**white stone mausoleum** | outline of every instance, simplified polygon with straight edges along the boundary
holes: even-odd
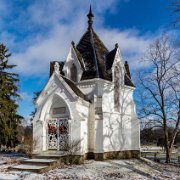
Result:
[[[118,43],[113,50],[109,51],[95,32],[92,26],[93,22],[93,14],[91,8],[88,14],[88,26],[87,30],[83,35],[77,45],[72,41],[69,53],[65,62],[54,61],[50,63],[50,78],[36,101],[36,106],[37,110],[33,122],[33,137],[36,142],[34,149],[34,154],[51,151],[66,151],[66,145],[79,142],[80,149],[75,153],[86,158],[102,159],[111,158],[124,158],[139,157],[140,147],[140,124],[136,114],[136,107],[133,98],[133,93],[135,87],[131,79],[128,63],[123,61]]]

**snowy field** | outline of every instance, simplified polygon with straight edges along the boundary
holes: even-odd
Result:
[[[85,161],[85,164],[81,165],[77,165],[67,166],[60,168],[55,169],[43,174],[38,174],[27,172],[9,171],[9,167],[10,167],[18,163],[18,161],[23,157],[8,157],[0,154],[0,180],[6,179],[17,180],[23,179],[28,180],[45,180],[72,179],[79,180],[77,179],[84,180],[93,179],[93,180],[97,179],[99,180],[104,179],[108,180],[119,179],[126,179],[130,180],[141,179],[168,179],[172,180],[175,179],[180,180],[180,167],[178,164],[174,165],[173,164],[169,165],[156,163],[152,161],[143,158],[139,160],[135,159],[129,160],[119,160],[97,161],[91,160]]]

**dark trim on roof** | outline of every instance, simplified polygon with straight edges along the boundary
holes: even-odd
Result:
[[[128,86],[135,87],[135,86],[132,81],[130,77],[129,77],[127,73],[125,73],[124,78],[124,84]]]
[[[76,47],[75,48],[75,44],[72,40],[72,43],[71,43],[74,50],[76,54],[77,58],[78,59],[81,66],[85,71],[85,69],[83,59],[80,53]]]
[[[92,34],[92,29],[90,29],[90,39],[93,51],[93,58],[96,68],[96,78],[97,78],[101,77],[99,75],[99,70],[97,57],[96,52],[94,41],[93,32]]]
[[[117,48],[115,48],[107,54],[106,55],[106,69],[107,71],[111,69],[114,62],[115,57],[117,50]]]
[[[84,63],[85,67],[85,70],[82,76],[82,79],[103,78],[102,79],[110,80],[110,78],[107,72],[106,71],[105,56],[108,52],[108,50],[103,43],[99,38],[97,34],[92,30],[94,29],[89,29],[91,30],[87,30],[82,37],[76,47],[76,48],[83,58]]]
[[[61,76],[64,80],[71,88],[78,97],[80,97],[86,101],[90,102],[86,95],[84,95],[82,91],[77,87],[75,83],[64,76]]]
[[[131,76],[129,66],[127,61],[125,61],[125,64],[124,64],[126,72],[130,79],[131,79]]]

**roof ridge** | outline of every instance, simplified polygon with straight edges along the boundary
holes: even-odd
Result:
[[[96,75],[99,79],[99,70],[97,56],[95,46],[94,41],[93,37],[94,38],[93,36],[92,29],[90,29],[90,38],[93,50],[94,58],[93,60],[95,61],[96,69]]]
[[[114,61],[117,50],[116,46],[115,48],[110,51],[105,55],[106,59],[105,60],[106,66],[106,70],[107,70],[111,69]]]

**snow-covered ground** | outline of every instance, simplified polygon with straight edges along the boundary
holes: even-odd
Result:
[[[81,165],[77,165],[67,166],[60,168],[55,169],[43,174],[38,174],[27,172],[9,171],[9,167],[17,164],[21,157],[5,157],[2,155],[0,155],[0,180],[6,179],[17,180],[23,179],[28,180],[47,180],[70,179],[76,180],[89,179],[97,180],[105,179],[109,180],[118,179],[130,179],[134,180],[139,179],[171,179],[169,180],[176,179],[180,179],[180,167],[178,164],[174,165],[170,165],[157,163],[143,158],[139,160],[135,159],[127,160],[115,160],[99,161],[89,160],[85,161],[85,164]]]

